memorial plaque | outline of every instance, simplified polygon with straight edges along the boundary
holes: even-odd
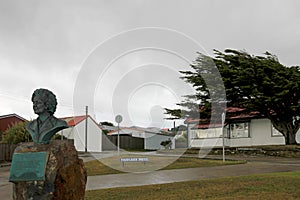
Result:
[[[45,171],[48,155],[47,157],[47,152],[30,152],[26,153],[14,153],[11,167],[9,180],[10,182],[27,181],[36,181],[45,180]]]

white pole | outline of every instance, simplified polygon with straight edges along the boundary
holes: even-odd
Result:
[[[117,115],[115,118],[115,120],[118,124],[118,130],[117,145],[117,150],[119,154],[120,146],[120,135],[119,131],[120,129],[119,125],[122,121],[122,116],[121,115]]]
[[[88,125],[88,106],[86,106],[86,112],[85,127],[85,154],[87,151],[87,139]]]
[[[117,148],[119,154],[120,146],[120,140],[119,127],[119,122],[118,124],[118,131],[117,144]]]
[[[222,130],[221,128],[222,131],[223,149],[222,148],[223,152],[223,162],[225,162],[225,144],[224,129],[224,124],[225,118],[225,114],[223,111],[222,116]]]

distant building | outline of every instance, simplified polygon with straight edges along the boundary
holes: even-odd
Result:
[[[61,119],[65,120],[68,124],[69,128],[63,130],[59,133],[57,134],[60,134],[69,139],[70,139],[74,140],[74,144],[77,151],[85,151],[86,147],[88,152],[101,152],[105,150],[110,150],[115,148],[108,138],[105,135],[102,130],[100,126],[92,117],[88,115],[89,116],[82,115],[84,116],[76,116],[61,118]],[[87,135],[87,143],[85,142],[86,140],[86,135]],[[87,134],[86,134],[86,130],[87,130]]]
[[[4,132],[5,131],[9,128],[18,123],[27,121],[27,120],[20,116],[16,114],[7,114],[9,115],[4,115],[0,116],[0,132]]]
[[[128,128],[122,127],[124,128],[120,128],[119,132],[120,136],[120,148],[129,149],[138,149],[153,150],[157,150],[163,148],[163,146],[161,146],[161,142],[169,140],[173,141],[172,142],[171,148],[174,149],[175,147],[174,137],[174,133],[169,132],[167,131],[163,131],[157,128],[152,128],[130,127],[126,127]],[[109,133],[108,132],[108,136],[113,136],[113,143],[115,143],[118,134],[118,130],[116,130]]]
[[[100,124],[101,129],[106,131],[109,132],[114,131],[118,129],[118,127],[114,126],[102,125],[100,122],[99,126]]]
[[[285,138],[280,132],[275,129],[269,119],[263,117],[257,112],[247,112],[243,109],[239,108],[228,107],[226,111],[226,119],[223,128],[221,124],[210,124],[207,119],[187,119],[186,122],[188,125],[188,141],[189,147],[221,147],[223,144],[222,138],[223,132],[225,137],[225,146],[232,147],[250,146],[267,145],[285,145]]]

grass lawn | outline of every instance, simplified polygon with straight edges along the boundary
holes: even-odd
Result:
[[[171,169],[191,168],[200,167],[207,167],[224,165],[241,164],[245,163],[247,161],[226,161],[225,163],[220,160],[214,160],[204,159],[185,157],[181,157],[177,159],[166,157],[158,156],[160,157],[152,157],[148,156],[149,160],[146,164],[133,162],[131,163],[127,163],[123,166],[119,159],[120,157],[116,156],[118,157],[110,158],[104,161],[105,165],[97,160],[90,161],[85,163],[85,167],[89,176],[110,174],[123,173],[129,171],[137,172],[142,170],[146,171],[150,171],[159,167],[162,166],[164,167],[158,169],[164,169],[162,170]],[[112,168],[107,166],[114,166]],[[126,157],[125,155],[121,157]]]
[[[219,200],[228,199],[262,199],[266,200],[281,199],[287,200],[288,199],[300,199],[300,192],[299,188],[300,182],[300,171],[295,172],[275,173],[270,174],[254,175],[235,177],[205,180],[183,182],[166,184],[143,186],[106,189],[90,191],[86,191],[85,200],[96,200],[104,199],[109,200],[116,199],[114,200],[125,199],[132,200],[137,199],[142,200],[165,199],[174,200],[209,199]]]

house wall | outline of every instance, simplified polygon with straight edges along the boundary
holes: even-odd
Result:
[[[67,138],[70,139],[74,140],[74,129],[73,131],[74,127],[70,127],[65,129],[64,129],[59,132],[58,134],[62,135]]]
[[[204,139],[192,139],[190,143],[190,147],[194,147],[198,148],[205,147],[219,147],[223,145],[223,143],[222,138],[206,138]],[[225,144],[228,143],[227,141]]]
[[[272,125],[269,119],[253,119],[255,120],[251,120],[250,130],[251,144],[249,144],[254,146],[257,145],[284,145],[285,143],[284,137],[282,136],[272,136]]]
[[[89,118],[88,119],[88,124],[87,145],[87,151],[90,152],[101,152],[102,150],[102,143],[101,145],[102,137],[102,131],[97,125],[94,121]],[[63,130],[63,135],[69,139],[74,139],[74,145],[77,151],[85,151],[85,120],[84,120],[78,124],[74,127],[71,127]]]
[[[225,146],[233,147],[246,146],[272,145],[284,145],[285,141],[283,136],[272,136],[272,125],[269,119],[253,119],[250,123],[250,137],[238,138],[225,138]],[[190,130],[190,147],[219,147],[223,146],[223,142],[222,137],[208,138],[195,138],[198,136],[204,136],[203,129],[201,130]],[[206,131],[216,132],[216,135],[221,135],[221,128],[217,128],[215,129],[209,129],[211,130],[206,129]]]
[[[15,116],[10,116],[0,119],[0,131],[3,132],[7,130],[9,128],[18,123],[23,122],[25,121],[23,120],[22,120]]]

